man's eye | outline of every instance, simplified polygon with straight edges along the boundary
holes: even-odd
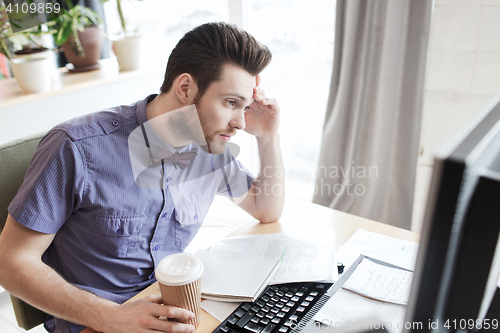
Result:
[[[248,111],[250,108],[251,107],[247,106],[244,108],[244,111]]]
[[[236,107],[236,101],[232,100],[228,100],[229,105],[234,107],[235,105]]]

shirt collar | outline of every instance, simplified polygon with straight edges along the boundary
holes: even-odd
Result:
[[[147,97],[138,103],[136,110],[136,114],[137,118],[139,124],[144,126],[149,143],[152,150],[154,152],[161,150],[165,150],[169,151],[173,153],[176,151],[181,152],[189,151],[198,150],[199,146],[195,143],[192,143],[178,149],[172,147],[159,137],[155,130],[152,127],[147,117],[146,110],[147,103],[148,103],[158,96],[158,94],[152,94]]]

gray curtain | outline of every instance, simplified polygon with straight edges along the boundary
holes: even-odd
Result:
[[[416,167],[418,157],[426,59],[431,17],[432,0],[337,0],[336,24],[333,69],[330,92],[325,119],[316,183],[314,202],[336,209],[396,226],[409,229],[411,224]]]

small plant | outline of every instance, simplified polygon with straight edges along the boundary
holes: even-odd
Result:
[[[78,31],[83,31],[85,27],[102,23],[101,19],[97,13],[89,8],[79,5],[73,6],[71,0],[65,0],[69,10],[64,10],[65,13],[56,19],[57,27],[57,32],[55,35],[55,43],[59,46],[69,40],[69,44],[72,51],[79,57],[84,57],[85,53],[78,36]]]
[[[123,35],[126,36],[128,31],[127,24],[123,11],[122,2],[123,0],[116,0],[118,14],[120,19],[120,23]],[[102,4],[110,0],[100,0]],[[143,1],[141,0],[135,0],[138,1]]]
[[[12,57],[7,44],[7,39],[10,34],[12,34],[12,32],[8,18],[8,17],[5,6],[1,6],[0,9],[0,53],[4,54],[8,59],[11,59]]]

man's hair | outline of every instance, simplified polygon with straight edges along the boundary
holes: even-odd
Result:
[[[186,33],[173,50],[168,61],[164,81],[160,90],[162,94],[168,92],[171,88],[175,79],[183,73],[188,73],[192,76],[198,87],[197,98],[201,97],[212,82],[219,80],[223,65],[228,64],[239,66],[253,76],[257,75],[270,63],[272,56],[270,50],[245,31],[234,25],[220,22],[202,24]]]

